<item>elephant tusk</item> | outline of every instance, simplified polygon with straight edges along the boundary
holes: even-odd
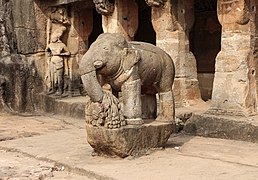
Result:
[[[114,85],[118,86],[119,87],[127,80],[128,80],[131,75],[132,75],[134,69],[134,65],[130,70],[127,70],[117,78],[114,80]]]

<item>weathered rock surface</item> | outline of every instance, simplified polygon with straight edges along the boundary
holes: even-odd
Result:
[[[156,148],[165,146],[168,139],[173,132],[175,127],[172,123],[162,123],[154,121],[140,126],[131,126],[129,125],[122,128],[116,129],[108,129],[101,127],[95,127],[91,125],[87,124],[86,126],[87,134],[87,139],[90,145],[94,148],[95,152],[101,155],[114,156],[118,156],[123,158],[129,156],[137,156],[146,154],[151,148]]]
[[[187,120],[183,130],[186,133],[193,135],[209,137],[217,138],[230,139],[247,141],[252,142],[258,142],[258,123],[257,116],[246,118],[235,116],[218,116],[207,114],[193,114],[191,118]]]

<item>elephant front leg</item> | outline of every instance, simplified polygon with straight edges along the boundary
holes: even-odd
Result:
[[[127,121],[127,124],[130,125],[141,125],[144,123],[141,117],[142,116],[141,103],[141,80],[139,79],[135,79],[137,80],[131,80],[124,83],[123,84],[121,88],[122,89],[123,103],[124,115]]]
[[[169,122],[174,123],[175,121],[175,107],[174,103],[173,92],[171,91],[167,91],[169,92],[165,92],[159,93],[159,114],[156,120],[162,122]]]

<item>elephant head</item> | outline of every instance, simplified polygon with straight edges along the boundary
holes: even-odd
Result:
[[[100,84],[98,81],[97,75],[99,74],[106,78],[111,79],[116,86],[120,86],[122,82],[126,80],[131,75],[133,66],[139,61],[139,54],[138,50],[131,48],[129,44],[124,37],[120,34],[102,33],[96,40],[82,58],[79,64],[79,69],[81,77],[85,90],[90,97],[93,102],[101,102],[104,94]]]

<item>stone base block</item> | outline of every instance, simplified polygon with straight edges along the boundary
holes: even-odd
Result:
[[[175,78],[173,91],[175,100],[175,106],[178,107],[185,107],[195,105],[202,101],[199,87],[199,83],[197,79],[179,78]]]
[[[36,111],[53,114],[66,116],[67,117],[71,117],[80,119],[84,119],[85,117],[85,102],[89,101],[89,98],[85,97],[86,96],[68,97],[55,97],[53,94],[52,96],[43,93],[39,94],[35,94],[33,98]]]
[[[183,131],[188,134],[207,137],[218,138],[237,140],[247,141],[251,142],[258,143],[258,116],[254,116],[246,118],[247,117],[233,116],[227,116],[204,114],[193,114],[191,118],[187,120],[187,121],[184,127]]]
[[[130,125],[117,129],[107,129],[103,127],[97,127],[87,124],[86,126],[87,134],[87,138],[90,145],[94,148],[95,152],[101,155],[113,156],[113,157],[117,156],[123,158],[129,156],[138,156],[143,155],[152,148],[164,147],[168,139],[173,132],[175,132],[175,125],[171,123],[165,123],[153,121],[148,123],[145,122],[145,124],[136,126]]]

